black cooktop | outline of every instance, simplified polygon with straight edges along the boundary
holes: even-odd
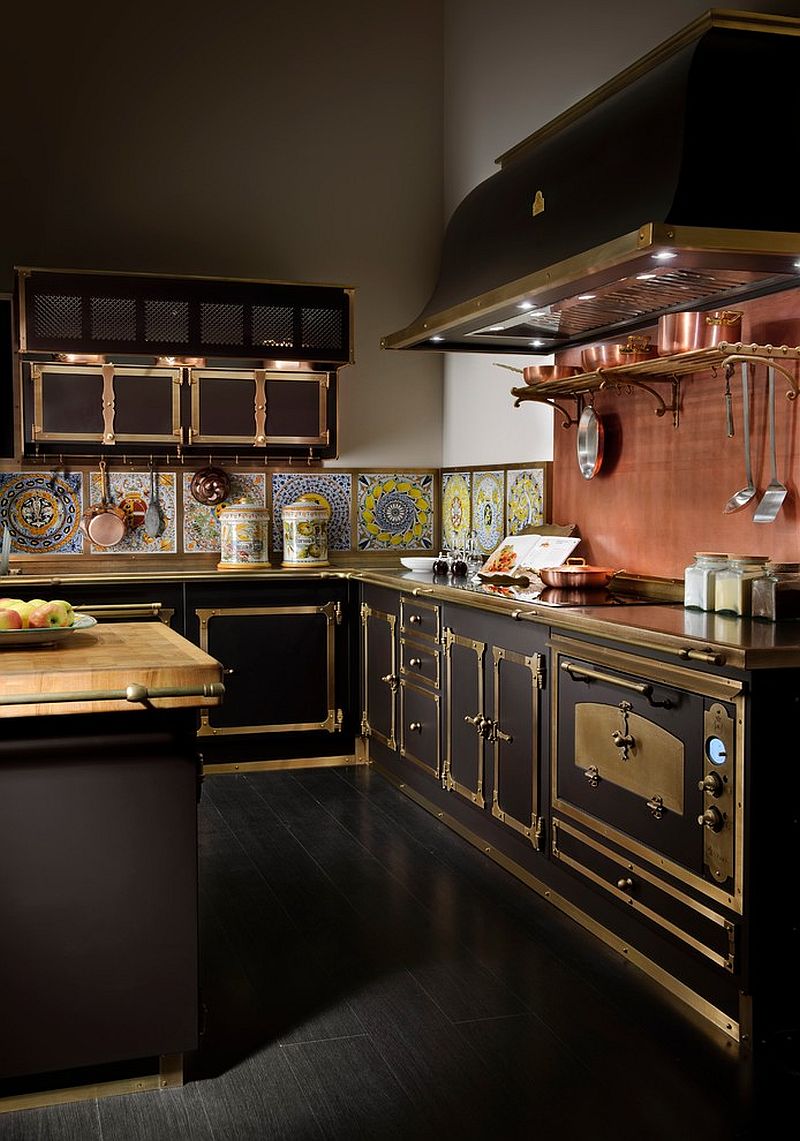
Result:
[[[681,603],[671,603],[641,594],[616,591],[605,588],[583,589],[560,589],[536,585],[519,586],[508,583],[488,583],[474,578],[462,579],[433,577],[433,581],[482,595],[497,596],[554,608],[563,607],[599,607],[641,605],[681,605]]]

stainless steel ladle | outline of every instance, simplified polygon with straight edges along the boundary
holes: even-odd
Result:
[[[753,481],[751,461],[750,408],[750,389],[747,362],[741,361],[742,375],[742,388],[743,410],[742,416],[744,448],[746,485],[732,496],[723,509],[723,513],[733,513],[744,507],[755,495],[757,490]],[[772,377],[772,369],[769,376]]]

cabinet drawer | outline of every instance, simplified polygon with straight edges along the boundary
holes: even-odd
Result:
[[[734,968],[735,925],[700,901],[662,878],[641,861],[634,861],[613,849],[599,838],[584,832],[568,822],[554,818],[552,824],[552,853],[553,857],[642,916],[713,962],[731,972]]]
[[[440,655],[438,651],[401,638],[400,649],[400,672],[402,677],[414,680],[419,683],[430,684],[438,689],[440,685]]]
[[[404,681],[400,683],[400,751],[402,756],[416,764],[431,775],[438,778],[441,771],[440,746],[440,698],[438,694],[418,689]]]
[[[438,605],[415,598],[402,597],[400,603],[400,631],[402,635],[435,642],[440,642],[441,631],[440,610]]]

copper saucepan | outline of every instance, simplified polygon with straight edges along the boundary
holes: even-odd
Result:
[[[127,532],[127,516],[123,509],[117,506],[111,501],[108,487],[107,466],[105,460],[101,460],[99,466],[102,486],[100,503],[93,504],[83,512],[80,527],[94,545],[110,548],[120,542]]]
[[[611,579],[622,572],[611,568],[586,565],[584,558],[569,558],[563,565],[556,567],[542,568],[536,572],[546,586],[562,589],[589,589],[607,586]]]
[[[648,360],[657,356],[657,348],[649,344],[649,335],[629,335],[624,343],[616,342],[600,343],[581,350],[581,359],[585,372],[592,372],[600,368],[614,367]]]
[[[526,366],[522,369],[498,362],[494,362],[495,366],[512,371],[523,376],[526,385],[549,381],[566,379],[580,374],[581,370],[578,366],[566,365],[540,365]]]

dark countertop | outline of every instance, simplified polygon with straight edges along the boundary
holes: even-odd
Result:
[[[277,581],[284,579],[352,579],[513,616],[519,620],[532,621],[568,633],[609,639],[629,645],[677,653],[679,657],[714,663],[740,669],[800,667],[800,622],[771,623],[685,609],[680,602],[609,606],[574,605],[554,607],[537,602],[532,592],[512,590],[506,593],[472,580],[435,579],[428,573],[411,572],[399,567],[355,558],[351,561],[308,570],[286,569],[219,571],[212,569],[151,570],[126,567],[117,572],[80,571],[50,575],[18,574],[0,577],[0,595],[17,595],[20,590],[59,585],[61,595],[68,596],[69,585],[113,585],[162,582]]]

